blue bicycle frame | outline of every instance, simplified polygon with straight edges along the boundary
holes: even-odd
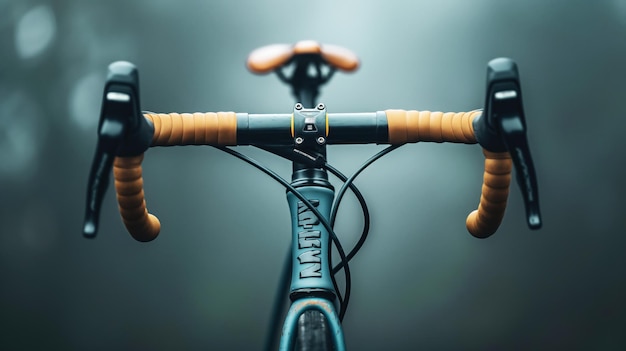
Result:
[[[345,350],[343,334],[338,316],[334,304],[335,292],[331,278],[331,273],[328,262],[330,253],[330,237],[328,232],[314,213],[292,193],[288,193],[287,197],[291,213],[292,223],[292,267],[290,296],[293,301],[289,309],[284,323],[280,345],[280,350],[289,350],[295,339],[296,327],[299,318],[306,310],[317,310],[325,316],[337,351]],[[334,197],[334,190],[331,186],[309,185],[314,182],[325,183],[323,178],[304,180],[309,183],[297,188],[325,218],[329,218]],[[326,173],[316,172],[321,175]]]

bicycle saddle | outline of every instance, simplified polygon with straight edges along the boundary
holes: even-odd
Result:
[[[322,44],[312,40],[303,40],[292,45],[288,44],[273,44],[261,47],[256,49],[249,54],[247,61],[247,68],[251,71],[258,74],[268,73],[288,63],[295,55],[319,55],[328,66],[348,72],[356,70],[359,65],[359,59],[354,53],[347,49],[336,45]]]

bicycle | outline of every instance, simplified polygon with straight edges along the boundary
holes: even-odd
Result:
[[[527,224],[533,230],[541,227],[536,176],[526,136],[526,125],[517,66],[511,59],[498,58],[488,62],[485,110],[455,113],[394,110],[360,113],[328,113],[325,104],[316,102],[320,87],[329,81],[337,70],[348,72],[358,69],[359,60],[352,52],[339,46],[323,45],[313,41],[302,41],[293,45],[279,44],[266,46],[253,51],[247,59],[248,70],[260,74],[275,72],[280,80],[291,86],[296,102],[290,114],[254,114],[229,112],[182,114],[160,114],[140,111],[138,70],[131,63],[120,61],[112,63],[109,68],[98,129],[98,141],[89,178],[83,236],[90,238],[96,237],[101,204],[109,182],[108,177],[113,167],[118,205],[123,222],[134,239],[144,242],[153,240],[160,231],[160,221],[146,210],[141,164],[144,152],[152,146],[208,145],[218,148],[252,165],[267,174],[285,187],[292,220],[292,247],[279,292],[289,291],[291,303],[283,324],[279,350],[346,350],[341,323],[346,312],[351,291],[349,262],[364,244],[369,232],[369,210],[354,180],[371,163],[402,145],[417,142],[449,142],[481,145],[486,161],[480,204],[466,219],[467,230],[475,237],[486,238],[494,233],[502,221],[508,196],[512,167],[516,168],[517,179],[525,205]],[[364,227],[358,242],[347,254],[333,229],[338,207],[349,188],[360,202],[364,218]],[[390,144],[366,162],[351,176],[347,177],[327,162],[327,144]],[[293,162],[291,183],[256,161],[232,149],[236,145],[253,145]],[[272,349],[284,294],[278,295],[266,349]],[[345,287],[341,292],[334,276],[342,270],[345,275]],[[330,182],[328,172],[344,183],[337,193]],[[340,258],[340,263],[332,264],[332,244]],[[293,68],[290,76],[284,71],[287,67]]]

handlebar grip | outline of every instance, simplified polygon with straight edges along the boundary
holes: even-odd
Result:
[[[210,112],[206,113],[184,113],[156,114],[148,113],[143,115],[152,122],[154,126],[154,134],[152,142],[152,146],[195,145],[216,145],[225,146],[237,144],[237,120],[236,113],[232,112]]]
[[[509,187],[511,179],[512,163],[510,154],[506,152],[495,153],[482,149],[485,156],[485,167],[481,198],[478,209],[471,212],[468,216],[466,222],[466,226],[469,232],[474,236],[478,238],[485,238],[490,236],[498,229],[505,212],[509,191]]]
[[[114,174],[118,205],[119,210],[124,223],[127,229],[133,238],[142,242],[147,242],[155,239],[160,230],[160,223],[157,217],[151,214],[147,211],[144,195],[141,163],[143,159],[143,153],[142,155],[129,157],[116,157],[114,164]]]
[[[451,113],[420,111],[387,110],[389,141],[392,144],[402,144],[410,142],[428,141],[435,142],[452,142],[472,144],[477,143],[472,120],[481,115],[482,111]],[[478,238],[485,238],[491,235],[498,229],[504,214],[508,197],[512,166],[511,155],[507,152],[492,152],[482,149],[485,156],[485,167],[481,197],[478,209],[469,214],[466,221],[466,226],[470,234]]]
[[[217,113],[199,113],[144,114],[145,118],[151,121],[154,128],[154,132],[151,146],[198,145],[236,145],[237,127],[236,113],[232,112],[219,112]],[[122,219],[127,229],[133,238],[142,242],[147,242],[156,238],[160,230],[160,222],[157,217],[148,212],[144,195],[143,186],[142,169],[141,165],[144,155],[126,157],[116,157],[114,163],[114,175],[118,206]]]
[[[388,139],[390,144],[402,144],[412,142],[426,141],[437,142],[452,142],[472,144],[476,143],[472,121],[483,112],[479,111],[451,113],[423,111],[386,110],[388,129]]]

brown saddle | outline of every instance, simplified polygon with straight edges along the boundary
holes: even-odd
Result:
[[[330,66],[337,69],[348,72],[356,70],[359,65],[359,59],[354,53],[347,49],[336,45],[323,44],[310,40],[303,40],[292,45],[288,44],[273,44],[261,47],[251,52],[248,57],[247,62],[247,66],[250,71],[260,74],[264,73],[268,73],[286,64],[296,55],[320,55],[323,60]]]

